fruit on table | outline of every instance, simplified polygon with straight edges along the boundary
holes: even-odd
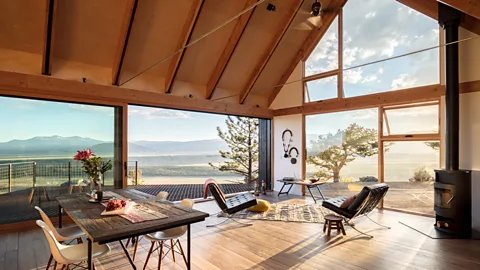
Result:
[[[108,202],[106,206],[106,211],[112,211],[120,209],[126,206],[126,200],[122,200],[116,199],[117,200],[112,200],[108,201]]]

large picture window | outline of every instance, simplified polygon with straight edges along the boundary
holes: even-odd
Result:
[[[174,201],[181,200],[186,197],[193,199],[203,197],[203,184],[207,178],[214,178],[221,187],[225,193],[234,193],[254,190],[254,182],[259,176],[259,119],[253,118],[156,108],[129,105],[128,135],[129,141],[128,184],[148,193],[154,193],[160,190],[169,192],[167,199]]]
[[[335,88],[333,83],[337,84],[340,89],[341,98],[347,98],[440,83],[439,49],[434,47],[439,45],[439,27],[436,21],[396,1],[390,0],[349,0],[342,9],[341,15],[331,24],[313,52],[305,62],[305,77],[308,82],[314,76],[321,76],[336,70],[339,77],[324,90],[320,89],[325,93],[317,94],[318,98],[305,98],[305,102],[314,102],[331,98],[329,88]],[[342,33],[342,38],[338,41],[339,33]],[[342,24],[337,23],[340,19]]]
[[[111,160],[115,165],[114,146],[114,121],[115,107],[101,106],[4,97],[0,97],[0,114],[4,120],[0,134],[0,202],[0,224],[20,222],[39,218],[38,212],[31,206],[35,205],[40,206],[48,215],[55,216],[58,212],[58,204],[55,199],[56,196],[71,193],[85,192],[90,190],[90,179],[82,167],[81,163],[72,159],[78,150],[90,149],[96,155],[106,161]],[[114,170],[119,168],[114,167],[104,173],[101,180],[104,187],[114,186]]]

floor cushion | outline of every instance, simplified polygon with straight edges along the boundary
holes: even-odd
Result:
[[[257,199],[257,205],[249,207],[248,210],[248,211],[255,212],[263,212],[268,211],[270,207],[270,203],[268,201],[260,199]]]

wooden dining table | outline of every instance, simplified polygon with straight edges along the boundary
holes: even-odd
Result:
[[[116,241],[119,241],[133,269],[137,269],[129,253],[122,240],[127,239],[146,234],[185,225],[187,226],[187,269],[191,269],[191,224],[203,221],[210,215],[194,209],[188,209],[168,201],[158,199],[154,196],[144,193],[134,189],[126,188],[128,189],[113,189],[103,194],[114,194],[117,199],[127,199],[135,202],[135,205],[140,205],[147,208],[151,211],[159,214],[162,218],[155,219],[138,222],[133,222],[128,219],[118,215],[108,216],[100,215],[106,209],[103,204],[96,202],[90,202],[91,197],[84,193],[64,195],[56,197],[59,205],[59,227],[62,227],[62,215],[64,211],[85,233],[87,237],[88,255],[87,265],[89,270],[93,269],[92,254],[92,243],[104,244]]]

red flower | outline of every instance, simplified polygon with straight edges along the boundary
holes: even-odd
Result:
[[[78,161],[87,160],[91,158],[93,156],[95,156],[92,152],[90,148],[87,149],[82,151],[77,151],[77,153],[73,158]]]

